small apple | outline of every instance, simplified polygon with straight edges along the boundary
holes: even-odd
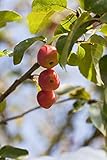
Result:
[[[37,55],[37,61],[39,65],[45,68],[51,68],[57,65],[58,63],[58,53],[55,47],[50,45],[45,45],[41,47]]]
[[[44,71],[40,73],[38,81],[39,84],[42,89],[43,90],[48,91],[55,90],[59,87],[60,83],[59,77],[57,73],[52,69],[46,69],[48,70],[44,70]]]
[[[40,106],[47,109],[51,107],[55,102],[56,100],[56,96],[54,92],[55,91],[46,91],[40,90],[42,91],[38,92],[37,96],[37,100]]]

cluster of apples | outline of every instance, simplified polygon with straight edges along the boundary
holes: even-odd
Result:
[[[54,90],[55,90],[59,87],[60,83],[59,77],[58,75],[53,68],[55,66],[58,64],[58,54],[57,50],[54,46],[50,45],[46,45],[48,44],[44,45],[40,48],[40,49],[37,55],[37,61],[39,65],[47,69],[43,71],[42,71],[39,76],[38,81],[39,86],[41,87],[41,91],[39,92],[38,92],[37,96],[37,100],[40,106],[47,109],[51,107],[55,102],[56,100],[56,96]]]

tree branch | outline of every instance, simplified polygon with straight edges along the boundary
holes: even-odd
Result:
[[[37,110],[41,108],[40,106],[36,107],[35,107],[28,110],[18,115],[8,118],[4,119],[0,121],[0,125],[3,124],[7,124],[7,122],[17,119],[21,118],[31,112]],[[71,98],[67,98],[63,100],[61,100],[55,103],[56,104],[58,104],[71,100]]]
[[[24,81],[30,77],[32,72],[33,72],[41,66],[37,63],[36,63],[23,75],[21,76],[23,77],[21,77],[14,82],[4,93],[0,95],[0,103],[9,95],[15,90],[17,86],[18,86]]]

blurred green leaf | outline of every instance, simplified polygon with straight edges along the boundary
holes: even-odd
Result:
[[[0,105],[0,112],[3,112],[5,110],[6,106],[6,100],[5,100],[1,102]]]
[[[91,104],[89,109],[90,115],[91,120],[94,126],[105,136],[106,136],[106,130],[105,130],[103,118],[101,112],[102,107],[102,103],[98,102],[94,103]]]
[[[0,158],[0,160],[7,160],[4,158]]]
[[[28,25],[31,32],[31,33],[35,33],[39,31],[43,28],[50,23],[50,18],[52,15],[53,14],[57,11],[61,11],[66,8],[67,4],[67,1],[65,0],[55,0],[57,1],[51,0],[34,0],[32,4],[32,9],[31,13],[29,13],[27,18],[28,20]]]
[[[82,7],[87,11],[88,11],[98,14],[102,14],[107,12],[107,0],[80,0]]]
[[[107,45],[107,40],[101,36],[96,34],[95,34],[91,36],[89,40],[89,42],[96,44],[99,44],[105,46],[103,45]]]
[[[6,49],[2,51],[0,51],[0,57],[5,56],[11,56],[12,51]]]
[[[0,57],[6,56],[5,55],[3,51],[0,51]]]
[[[21,19],[22,18],[21,15],[14,11],[13,11],[3,10],[5,11],[0,11],[0,27],[3,27],[7,24],[5,23],[16,21]]]
[[[79,65],[81,60],[82,60],[85,55],[85,51],[84,48],[83,48],[79,45],[78,47],[77,54],[73,53],[70,54],[67,61],[68,63],[68,65],[74,66],[78,66]]]
[[[101,78],[104,83],[104,85],[106,85],[107,87],[107,55],[105,55],[100,59],[99,64],[100,70]]]
[[[56,11],[63,10],[65,7],[66,9],[67,3],[67,1],[65,0],[54,0],[56,1],[52,0],[33,0],[32,4],[32,8],[37,11],[46,10],[44,11],[50,10],[51,10],[51,9]]]
[[[73,104],[73,107],[68,113],[69,116],[79,111],[84,107],[85,103],[87,103],[87,100],[80,99],[76,100]]]
[[[83,35],[83,33],[85,33],[88,29],[88,28],[93,22],[92,18],[89,13],[85,12],[83,13],[82,14],[79,18],[78,18],[73,26],[73,27],[68,36],[65,44],[63,48],[63,49],[60,59],[60,65],[63,67],[65,67],[66,63],[67,63],[67,59],[71,51],[74,44],[77,40],[77,39]]]
[[[75,99],[88,100],[90,99],[90,95],[83,87],[80,87],[76,88],[69,93],[69,95],[71,99]]]
[[[85,43],[81,43],[81,47],[83,47],[85,51],[85,55],[83,59],[82,60],[79,65],[79,69],[83,76],[84,76],[89,80],[100,85],[102,85],[101,76],[100,78],[99,68],[98,64],[99,60],[101,57],[103,53],[103,46],[98,44]]]
[[[107,24],[103,24],[100,30],[100,32],[102,32],[106,37],[107,35]]]
[[[107,13],[105,13],[100,17],[100,21],[103,23],[107,23]]]
[[[26,50],[36,41],[41,41],[45,40],[44,37],[40,36],[37,37],[29,38],[25,40],[20,42],[20,43],[15,46],[13,53],[13,60],[15,65],[20,63]]]
[[[84,8],[84,0],[79,0],[80,4],[81,7]]]
[[[17,148],[12,146],[7,145],[3,147],[0,149],[0,154],[1,158],[13,158],[13,159],[17,158],[21,156],[25,156],[28,155],[28,151],[24,149]]]
[[[77,101],[73,103],[73,113],[78,112],[76,111],[80,111],[87,101],[86,100],[82,100],[81,99],[77,100]]]

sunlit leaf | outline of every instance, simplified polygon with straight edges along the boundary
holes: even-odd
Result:
[[[20,14],[14,11],[13,11],[3,10],[5,11],[0,11],[0,27],[3,27],[7,24],[5,23],[16,21],[21,19],[22,18]]]
[[[31,33],[35,33],[46,27],[50,22],[50,18],[56,11],[60,11],[64,10],[64,7],[65,9],[67,5],[67,1],[65,0],[55,0],[57,1],[51,0],[34,0],[32,4],[32,9],[31,13],[29,13],[27,18],[28,20],[29,30],[30,28]]]
[[[31,33],[35,33],[40,31],[44,28],[50,23],[50,18],[49,20],[50,16],[53,16],[51,15],[55,12],[53,11],[48,11],[50,12],[44,11],[37,12],[34,10],[30,13],[29,14],[27,18],[28,22],[28,25]]]
[[[2,147],[0,150],[0,156],[4,158],[17,158],[21,156],[25,156],[28,155],[28,151],[24,149],[17,148],[12,146],[7,145],[7,146]]]
[[[15,46],[13,53],[13,60],[15,65],[20,63],[26,50],[36,41],[43,41],[44,39],[44,37],[40,36],[37,37],[29,38],[21,42]]]
[[[67,16],[64,20],[62,20],[61,24],[62,26],[65,30],[70,31],[72,28],[73,23],[75,22],[77,18],[75,14],[72,12],[71,14]]]
[[[89,40],[91,43],[103,45],[103,46],[106,45],[107,45],[107,40],[101,36],[99,35],[94,34],[94,35],[91,36]]]
[[[107,24],[103,24],[100,30],[106,37],[107,35]]]
[[[84,48],[83,48],[79,45],[78,47],[77,54],[73,53],[70,54],[67,61],[69,65],[74,66],[78,66],[85,55],[85,52]]]
[[[90,14],[86,12],[84,12],[76,21],[74,25],[73,26],[73,27],[68,36],[65,44],[63,48],[63,49],[60,60],[60,64],[62,67],[66,67],[65,66],[67,62],[67,59],[71,51],[74,44],[77,40],[77,39],[83,35],[83,33],[84,33],[88,30],[87,26],[88,27],[92,24],[93,20],[91,18]]]
[[[43,10],[41,11],[45,10],[46,11],[51,9],[57,11],[61,10],[65,8],[66,8],[67,4],[67,1],[65,0],[33,0],[32,7],[34,10],[40,11]]]
[[[81,7],[84,8],[84,0],[79,0],[80,4]]]
[[[88,100],[90,99],[90,95],[83,87],[80,87],[76,88],[69,93],[69,95],[71,99],[75,99]]]
[[[7,56],[11,56],[12,51],[6,49],[2,51],[0,51],[0,57]]]
[[[95,83],[99,84],[97,85],[102,85],[101,76],[100,78],[99,68],[98,64],[99,60],[101,57],[103,53],[103,46],[98,44],[84,43],[82,43],[81,46],[83,47],[85,51],[85,55],[81,62],[80,61],[79,68],[80,72],[89,80],[94,82]]]

